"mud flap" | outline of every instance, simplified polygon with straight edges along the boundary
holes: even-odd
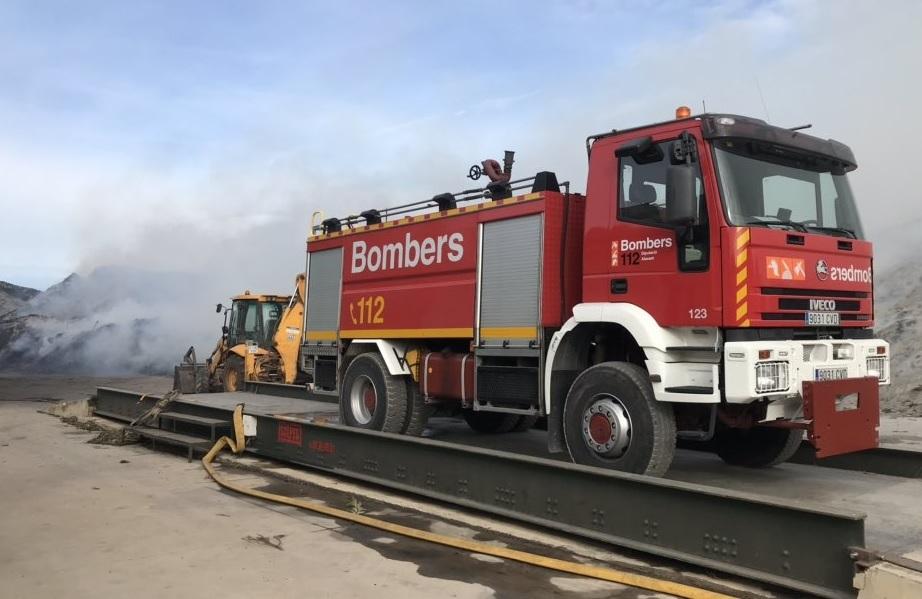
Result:
[[[804,417],[810,424],[807,429],[808,439],[815,448],[817,459],[874,448],[878,447],[880,414],[879,405],[879,383],[876,377],[850,379],[822,381],[807,381],[803,382]]]

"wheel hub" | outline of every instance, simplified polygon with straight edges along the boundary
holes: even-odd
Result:
[[[369,377],[362,375],[354,381],[350,390],[350,406],[352,414],[358,424],[365,425],[370,423],[376,410],[377,402],[377,392],[373,382]]]
[[[631,429],[630,420],[625,409],[617,399],[611,396],[601,396],[593,401],[583,414],[582,425],[582,431],[584,439],[588,447],[601,456],[608,457],[618,457],[624,454],[630,443]]]
[[[363,402],[368,411],[373,413],[376,405],[376,397],[374,389],[371,387],[367,387],[364,391]]]

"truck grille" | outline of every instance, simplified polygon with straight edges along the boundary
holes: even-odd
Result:
[[[865,299],[870,297],[870,293],[861,291],[824,290],[806,289],[780,288],[774,287],[768,287],[760,289],[763,295],[782,295],[791,296],[827,298],[850,298]]]
[[[778,300],[778,307],[782,310],[800,310],[805,311],[810,310],[810,298],[799,298],[783,297]],[[835,302],[837,311],[856,311],[860,310],[860,300],[855,300],[824,298]]]
[[[870,292],[856,291],[782,288],[776,287],[767,287],[760,290],[763,297],[761,317],[762,321],[784,321],[802,323],[806,320],[806,313],[812,311],[833,311],[839,313],[841,324],[867,322],[871,320]],[[821,300],[834,303],[833,309],[823,306],[812,307],[811,300]]]

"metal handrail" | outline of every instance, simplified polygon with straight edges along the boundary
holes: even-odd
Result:
[[[378,211],[382,222],[394,217],[425,211],[439,205],[432,197],[427,199],[385,208]],[[473,188],[449,194],[459,203],[490,199],[490,193],[487,186],[480,188]],[[342,227],[351,229],[357,226],[364,226],[366,219],[362,215],[352,214],[338,219]],[[514,180],[507,182],[510,192],[528,188],[532,185],[538,174]],[[312,224],[311,229],[313,233],[322,233],[324,228],[322,224]],[[566,187],[569,194],[569,182],[559,183],[559,187]]]

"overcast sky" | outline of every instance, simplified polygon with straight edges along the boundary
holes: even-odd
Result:
[[[678,104],[757,116],[785,126],[814,123],[813,134],[840,139],[853,147],[860,165],[852,180],[869,235],[884,246],[896,239],[910,239],[922,213],[917,181],[922,89],[922,2],[914,0],[847,1],[602,2],[316,2],[52,2],[6,0],[0,4],[0,279],[41,289],[71,273],[113,263],[187,272],[230,272],[227,294],[243,286],[285,291],[304,260],[304,240],[313,210],[340,215],[464,188],[469,164],[516,149],[519,175],[549,168],[584,190],[586,169],[583,143],[587,134],[669,118]]]

